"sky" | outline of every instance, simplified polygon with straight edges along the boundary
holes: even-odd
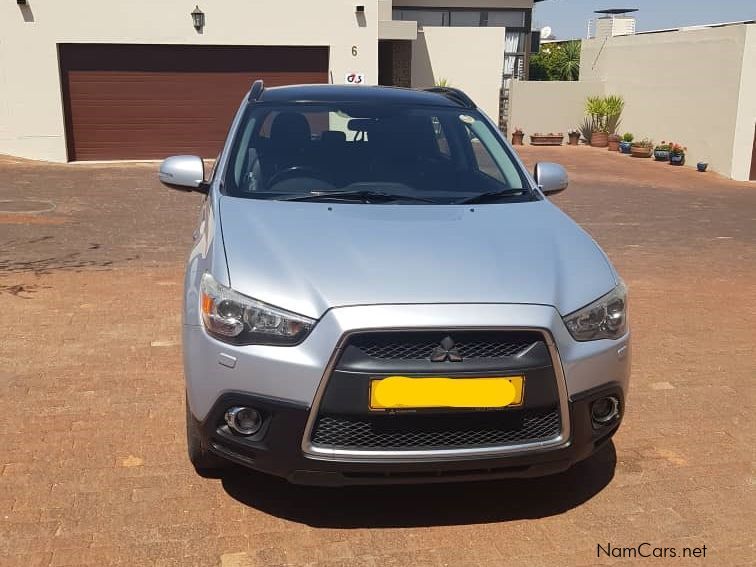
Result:
[[[636,30],[640,31],[732,21],[756,19],[756,0],[601,0],[545,0],[535,4],[533,19],[533,29],[539,29],[547,25],[552,27],[552,33],[559,39],[583,38],[586,34],[588,19],[594,16],[594,10],[613,8],[636,8],[640,10],[634,14],[636,18]]]

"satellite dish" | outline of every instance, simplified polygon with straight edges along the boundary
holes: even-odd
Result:
[[[552,32],[552,28],[550,26],[546,26],[540,29],[540,38],[543,39],[547,39],[551,36]]]

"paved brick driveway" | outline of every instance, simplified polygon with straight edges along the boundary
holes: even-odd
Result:
[[[301,488],[255,474],[237,473],[218,481],[196,477],[185,457],[179,330],[182,267],[201,196],[162,190],[155,180],[155,166],[57,166],[0,158],[0,210],[0,235],[0,565],[318,565],[652,565],[663,561],[597,557],[596,545],[633,546],[646,542],[663,547],[706,546],[706,558],[668,562],[683,565],[754,565],[754,380],[756,373],[756,186],[588,148],[523,148],[524,160],[551,159],[569,165],[573,185],[555,200],[601,242],[630,286],[635,343],[633,381],[625,424],[611,449],[563,474],[545,479],[420,487],[336,489]]]

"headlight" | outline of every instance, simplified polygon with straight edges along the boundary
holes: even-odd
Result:
[[[627,329],[627,291],[624,283],[620,283],[614,290],[588,305],[564,317],[564,322],[574,339],[578,341],[585,341],[601,339],[616,339],[624,335]]]
[[[245,296],[217,282],[209,273],[205,273],[201,280],[201,310],[203,323],[208,332],[220,340],[238,345],[260,344],[271,345],[294,345],[302,341],[312,329],[315,321],[309,318],[286,311]]]

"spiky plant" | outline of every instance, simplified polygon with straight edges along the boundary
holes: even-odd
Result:
[[[576,81],[579,77],[581,46],[581,41],[568,41],[561,45],[556,58],[555,66],[555,70],[560,80],[569,81]]]
[[[583,139],[585,139],[588,144],[590,144],[592,136],[592,132],[596,130],[594,121],[592,117],[586,117],[583,122],[578,128],[579,131]]]
[[[620,118],[624,108],[624,99],[618,95],[611,95],[604,98],[606,114],[606,131],[610,134],[615,134],[617,131],[621,122],[621,118]]]
[[[605,98],[600,96],[591,96],[586,98],[585,108],[585,112],[591,119],[591,123],[594,130],[593,131],[603,132],[607,131],[606,127],[607,109]]]
[[[622,97],[617,95],[611,95],[606,97],[598,96],[587,97],[585,104],[585,113],[592,119],[594,131],[605,132],[608,134],[616,134],[618,128],[621,122],[620,118],[624,107],[624,101]]]

